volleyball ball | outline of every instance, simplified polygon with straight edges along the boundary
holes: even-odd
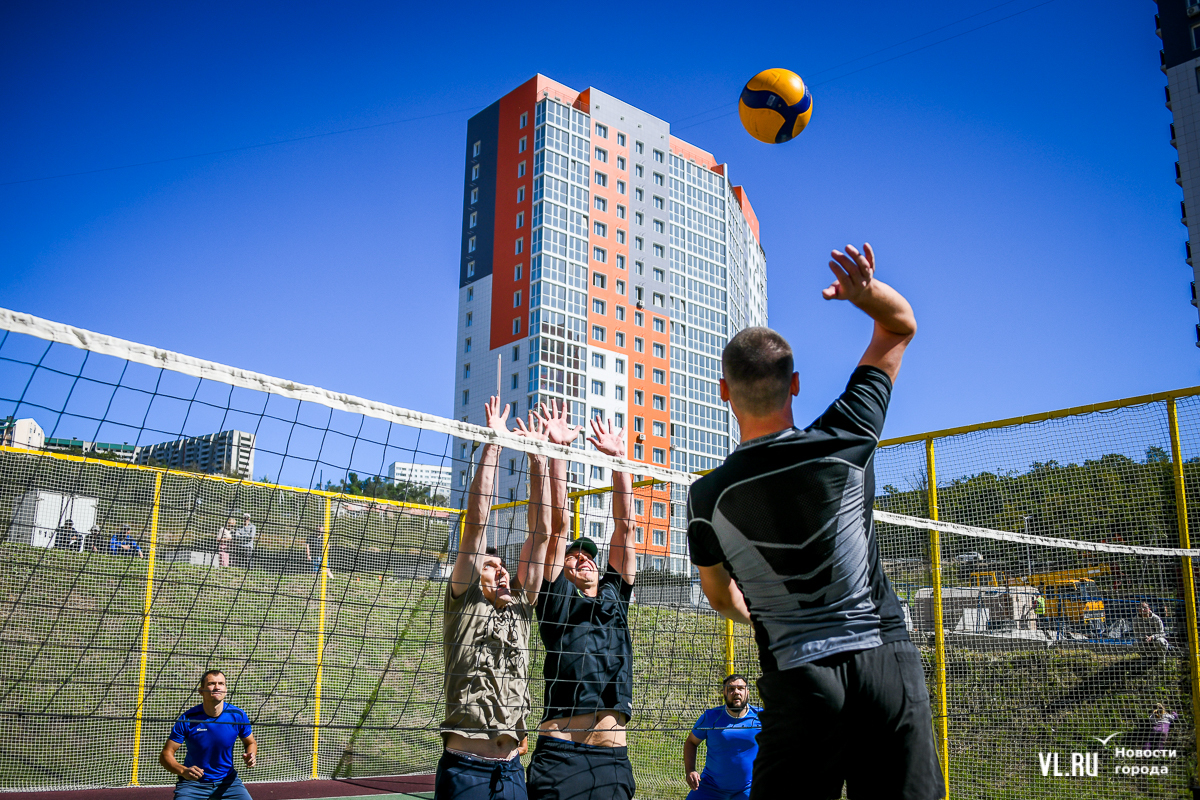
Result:
[[[762,71],[749,80],[742,91],[739,103],[739,114],[742,124],[753,137],[765,143],[781,143],[789,141],[801,132],[809,122],[812,112],[812,100],[810,92],[800,77],[789,70],[781,68],[773,68]]]

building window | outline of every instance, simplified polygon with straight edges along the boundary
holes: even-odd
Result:
[[[593,234],[599,237],[606,238],[607,236],[607,225],[598,221],[593,221]]]
[[[635,325],[639,327],[644,327],[644,314],[639,311],[635,313]],[[639,302],[641,299],[641,287],[636,287]]]
[[[515,254],[523,254],[523,237],[518,237],[515,242]]]
[[[513,300],[513,307],[520,307],[522,299],[521,294],[521,290],[514,291]]]
[[[665,299],[663,294],[659,293],[654,293],[652,297],[652,303],[654,306],[661,307],[665,308]]]
[[[614,399],[621,401],[625,401],[625,387],[619,385],[615,385],[614,390]]]
[[[517,194],[517,202],[519,203],[524,202],[525,198],[525,187],[518,187]]]
[[[635,224],[640,226],[644,225],[644,216],[642,212],[635,212],[634,217]]]
[[[657,195],[653,197],[653,205],[655,209],[663,210],[665,206],[665,202],[663,198]]]
[[[598,247],[594,247],[592,256],[594,261],[601,263],[606,263],[607,257],[606,250]]]
[[[472,340],[470,337],[466,337],[464,344],[464,352],[467,353],[471,352]]]
[[[625,348],[625,335],[623,332],[617,331],[614,336],[615,344],[618,348]]]
[[[633,393],[633,401],[634,405],[639,406],[644,406],[644,394],[642,390],[635,389]],[[635,424],[637,419],[635,418]]]
[[[519,263],[514,268],[514,280],[519,281],[522,279],[523,273],[523,265]]]
[[[607,176],[605,173],[594,171],[593,174],[594,183],[598,186],[603,187],[607,187]]]
[[[512,373],[510,383],[510,388],[515,390],[519,388],[519,373]],[[515,408],[514,411],[515,414]]]
[[[626,310],[624,306],[620,305],[616,305],[614,308],[614,316],[617,321],[624,321],[626,317]]]
[[[616,139],[618,146],[622,147],[626,146],[626,137],[624,133],[618,132]]]
[[[616,183],[616,190],[618,194],[625,195],[626,193],[626,183],[622,180],[618,180]]]
[[[467,266],[467,277],[473,277],[475,274],[475,261],[468,261]],[[473,299],[473,287],[470,291],[468,299],[470,300]]]
[[[621,358],[614,358],[614,371],[619,374],[625,374],[625,360]]]
[[[665,423],[660,421],[653,421],[652,425],[653,435],[659,437],[665,437]]]
[[[665,533],[661,530],[652,530],[653,544],[656,546],[665,546]],[[662,558],[654,558],[654,569],[662,569]]]
[[[635,532],[635,543],[644,543],[644,528],[641,526],[637,526]],[[642,565],[641,562],[643,558],[641,554],[636,555],[637,561],[637,567],[640,569]]]
[[[653,152],[653,157],[654,161],[660,163],[664,163],[664,153],[656,149]]]
[[[634,420],[634,432],[644,432],[644,418],[635,415]],[[640,510],[639,508],[639,513],[644,513]]]
[[[473,312],[467,312],[465,320],[465,327],[471,327],[473,324]]]
[[[644,379],[644,365],[640,363],[635,362],[634,367],[634,375],[635,379]]]
[[[1191,27],[1192,39],[1192,48],[1195,50],[1200,48],[1200,24]]]
[[[592,281],[593,285],[601,289],[606,288],[606,276],[602,273],[593,272],[593,279]]]
[[[598,299],[593,299],[592,308],[593,313],[600,315],[605,315],[605,301]]]
[[[473,211],[469,215],[469,227],[473,228],[477,226],[477,212]]]
[[[644,352],[644,340],[640,337],[635,337],[634,342],[634,346],[635,352],[641,353]]]
[[[469,287],[468,286],[467,299],[468,302],[473,301],[473,290],[474,292],[473,286]],[[473,261],[471,265],[473,273]]]
[[[520,116],[519,123],[519,127],[523,129],[528,123],[528,112],[523,112]]]
[[[470,378],[471,368],[470,363],[465,363],[463,369],[463,379],[466,380]]]
[[[594,149],[594,160],[601,163],[608,163],[608,151],[596,146]]]
[[[658,519],[666,519],[666,504],[662,502],[652,502],[652,517]]]
[[[476,248],[476,236],[471,236],[468,240],[468,252],[475,252]]]
[[[644,190],[640,188],[635,188],[635,199],[640,202],[644,201]]]
[[[459,479],[460,486],[465,487],[467,484],[466,473],[465,469],[459,472]]]
[[[473,181],[478,180],[480,172],[480,165],[477,164],[472,166],[471,175],[471,180]]]
[[[635,141],[635,152],[638,154],[644,154],[644,144],[640,141]]]
[[[603,369],[605,368],[605,354],[593,352],[592,357],[592,366],[596,368]]]
[[[664,319],[659,317],[655,317],[653,323],[654,321],[654,330],[661,333],[665,332],[666,325]]]
[[[469,390],[465,389],[462,392],[462,405],[466,407],[469,403]]]
[[[657,281],[665,282],[665,273],[664,269],[655,267],[657,268],[653,268],[653,278]]]
[[[665,358],[665,346],[661,343],[654,343],[652,346],[653,356],[657,358]]]
[[[655,219],[653,222],[653,228],[656,233],[665,233],[665,223],[661,220]]]
[[[512,329],[512,333],[515,335],[521,333],[521,318],[519,317],[513,319]]]
[[[624,414],[620,412],[614,412],[614,426],[623,429],[624,427]],[[623,391],[622,394],[623,397]]]
[[[616,209],[616,214],[619,219],[626,219],[626,206],[621,204],[617,204]]]
[[[627,168],[627,164],[626,159],[622,156],[617,156],[616,163],[618,170],[625,171]]]
[[[626,244],[626,231],[623,229],[617,229],[616,236],[617,243],[622,244]]]
[[[640,275],[644,275],[644,263],[640,261],[635,261],[635,274]]]
[[[655,256],[660,257],[665,257],[665,249],[663,245],[659,244],[653,244],[653,252]]]
[[[608,130],[607,126],[597,122],[595,125],[595,132],[598,137],[603,138],[608,138]]]
[[[639,444],[635,444],[633,450],[633,458],[640,460],[644,459],[644,452],[643,445]]]
[[[591,391],[593,396],[598,397],[604,396],[604,383],[597,380],[591,380]]]
[[[593,325],[591,335],[592,340],[598,342],[604,342],[606,339],[606,331],[604,327]]]
[[[478,203],[479,193],[479,188],[472,188],[470,192],[470,204],[474,205]]]
[[[512,356],[511,360],[514,362],[518,362],[520,359],[520,346],[515,344],[512,348]]]
[[[619,279],[615,281],[615,290],[617,294],[622,295],[626,295],[626,285],[625,281]]]
[[[518,165],[518,170],[517,170],[519,178],[524,177],[526,173],[526,161],[521,161]]]
[[[644,250],[644,241],[642,237],[635,237],[634,242],[634,249],[639,251]]]
[[[594,203],[594,207],[597,211],[604,212],[607,210],[607,203],[606,199],[598,195],[594,195],[593,201]]]
[[[518,149],[519,153],[524,153],[527,148],[527,137],[522,137],[519,141],[519,147]]]
[[[665,397],[661,395],[653,395],[652,405],[655,410],[665,410],[666,406]]]
[[[481,153],[481,140],[474,143],[472,150],[472,157],[478,157]]]
[[[615,263],[617,268],[623,270],[626,268],[626,260],[624,255],[619,254],[615,256]]]
[[[640,178],[644,176],[644,166],[641,164],[636,164],[634,170],[635,176]]]
[[[516,214],[516,228],[522,228],[524,225],[524,213],[523,211]]]
[[[653,462],[657,464],[665,464],[665,450],[661,448],[653,448]]]

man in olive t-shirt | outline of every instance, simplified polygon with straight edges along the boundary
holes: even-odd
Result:
[[[435,797],[441,800],[525,800],[527,795],[518,748],[526,735],[525,718],[530,708],[528,677],[530,627],[549,542],[549,490],[545,456],[529,454],[528,536],[523,545],[514,581],[494,549],[486,546],[486,532],[501,447],[490,442],[483,447],[470,490],[459,551],[447,587],[444,609],[445,692],[446,716],[440,727],[445,747],[435,776]],[[509,406],[501,408],[498,397],[491,397],[485,409],[486,426],[505,433]],[[530,428],[518,420],[516,434],[535,440],[546,440],[546,433],[531,414]]]

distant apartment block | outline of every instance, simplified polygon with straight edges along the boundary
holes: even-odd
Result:
[[[389,466],[387,476],[394,485],[402,482],[430,488],[431,493],[449,497],[451,489],[451,480],[452,468],[448,466],[438,466],[414,463],[396,462]]]
[[[636,461],[690,472],[717,467],[741,439],[735,420],[719,397],[720,355],[729,338],[744,327],[767,324],[766,261],[756,217],[743,186],[733,184],[729,165],[671,133],[670,123],[592,87],[579,92],[538,74],[471,118],[467,123],[453,417],[482,425],[484,404],[495,391],[522,416],[541,401],[565,404],[574,423],[599,416],[628,430],[629,457]],[[639,567],[687,572],[686,489],[681,486],[640,495],[635,509]],[[525,470],[520,457],[504,455],[496,489],[499,503],[525,498]],[[586,533],[605,545],[612,531],[604,496],[588,497]],[[452,504],[461,504],[470,474],[471,442],[456,440]],[[611,479],[604,469],[571,463],[570,481],[599,486]]]
[[[9,416],[0,423],[0,445],[6,446],[40,450],[45,446],[46,440],[43,430],[36,421],[30,418],[19,419]]]
[[[248,478],[253,478],[255,434],[230,430],[200,436],[183,438],[154,445],[143,446],[138,450],[135,460],[137,464],[150,464],[180,469],[193,469],[208,473],[219,473]]]

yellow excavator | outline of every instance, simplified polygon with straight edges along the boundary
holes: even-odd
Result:
[[[1005,576],[1005,583],[1012,585],[1023,585],[1036,587],[1044,599],[1045,619],[1062,619],[1077,625],[1103,629],[1105,621],[1105,609],[1094,579],[1112,572],[1107,565],[1097,565],[1072,569],[1014,577],[1010,580]],[[995,571],[971,573],[970,578],[972,586],[997,586],[1002,585]]]

